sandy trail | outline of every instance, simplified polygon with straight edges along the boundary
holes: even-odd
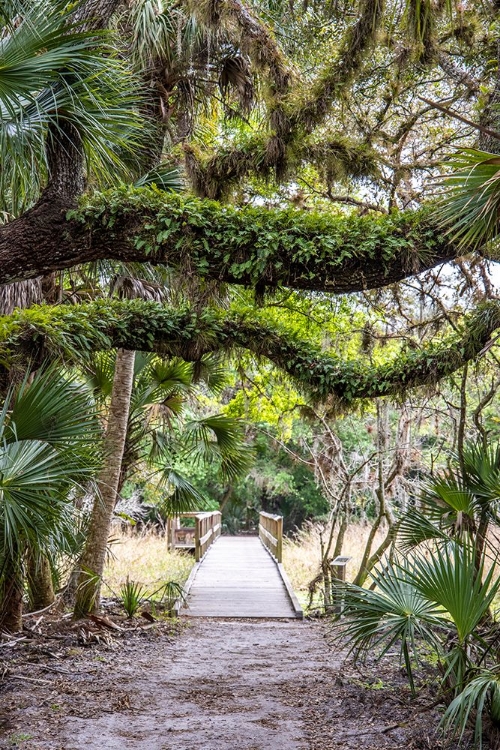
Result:
[[[8,664],[5,681],[0,681],[0,747],[27,750],[368,750],[435,750],[446,746],[437,741],[431,728],[437,724],[436,716],[412,712],[419,707],[409,700],[404,678],[391,665],[376,663],[362,675],[341,665],[341,656],[325,642],[325,623],[294,620],[228,620],[199,618],[191,620],[180,632],[170,634],[164,626],[144,631],[136,630],[96,647],[55,646],[53,641],[37,640]]]
[[[15,724],[11,723],[11,738],[21,738],[19,746],[27,749],[77,750],[145,748],[153,750],[306,750],[310,747],[303,719],[306,709],[300,706],[300,686],[306,674],[308,681],[322,680],[336,671],[338,665],[325,645],[321,628],[314,624],[297,621],[200,620],[192,621],[181,636],[172,641],[163,638],[123,647],[118,653],[96,658],[97,662],[89,669],[74,663],[73,679],[55,677],[52,692],[43,686],[37,691],[40,697],[48,695],[46,699],[27,706],[17,714]]]
[[[96,717],[92,720],[68,717],[63,743],[66,750],[144,748],[161,750],[307,750],[308,744],[301,722],[301,711],[283,703],[282,685],[302,678],[305,672],[321,674],[324,669],[325,648],[319,629],[309,628],[309,637],[304,639],[304,623],[295,622],[200,621],[193,624],[177,644],[149,655],[119,665],[116,671],[116,685],[130,697],[125,710]]]

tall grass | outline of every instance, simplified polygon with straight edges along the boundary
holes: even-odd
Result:
[[[308,585],[320,572],[320,525],[311,523],[306,525],[293,536],[285,539],[283,547],[283,564],[294,589],[298,594],[302,602],[307,601]],[[346,532],[342,554],[352,558],[348,563],[346,569],[346,579],[352,581],[360,566],[369,533],[371,527],[367,524],[351,524]],[[377,534],[374,541],[373,550],[377,548],[385,535],[385,530],[381,530]],[[328,536],[327,530],[322,534],[325,541]]]
[[[179,551],[168,551],[166,538],[149,531],[141,534],[126,532],[115,534],[110,545],[110,552],[104,574],[104,596],[111,591],[117,594],[127,578],[150,589],[155,589],[169,581],[174,581],[182,585],[187,579],[194,563],[194,556],[188,553]]]

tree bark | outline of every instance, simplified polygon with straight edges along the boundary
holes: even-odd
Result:
[[[427,270],[457,257],[457,248],[443,237],[441,231],[427,218],[419,222],[411,211],[395,221],[393,216],[380,217],[373,221],[368,217],[346,217],[341,226],[336,226],[329,249],[324,247],[325,231],[320,219],[317,230],[310,219],[295,229],[311,247],[311,253],[300,257],[289,246],[290,226],[285,214],[265,208],[260,211],[254,208],[248,218],[245,210],[230,212],[230,219],[226,220],[227,208],[214,213],[213,204],[193,200],[186,203],[176,232],[152,247],[136,247],[136,238],[145,232],[145,225],[155,226],[158,212],[169,213],[169,199],[178,210],[178,198],[166,196],[154,206],[142,207],[122,199],[122,205],[112,208],[114,225],[108,226],[104,220],[107,210],[105,204],[97,206],[93,219],[87,218],[87,225],[66,218],[67,212],[75,206],[77,193],[55,191],[55,185],[45,191],[38,203],[21,217],[0,228],[0,285],[28,279],[87,262],[103,259],[184,267],[189,263],[190,272],[221,282],[254,287],[259,284],[272,288],[280,285],[291,288],[342,294],[383,287]],[[259,225],[275,232],[275,245],[264,258],[259,243]],[[206,210],[210,215],[210,227],[217,220],[217,232],[206,237],[198,216]],[[382,227],[378,241],[375,237],[364,251],[362,235],[371,233],[378,226]],[[387,241],[400,248],[387,256]],[[353,252],[353,234],[359,238],[359,248]],[[246,242],[242,242],[240,234],[246,235]],[[67,175],[58,172],[58,179]]]
[[[20,563],[15,553],[8,552],[4,560],[4,565],[1,573],[0,598],[0,631],[15,632],[22,630],[23,581]]]
[[[29,592],[30,605],[32,610],[36,611],[47,607],[53,603],[55,599],[50,562],[46,556],[32,553],[28,556],[27,567],[27,577]]]
[[[135,351],[119,349],[117,353],[109,416],[105,437],[105,463],[98,479],[98,492],[95,498],[87,540],[81,560],[81,569],[75,607],[75,617],[82,617],[99,608],[101,584],[111,523],[117,498],[117,492],[126,437],[134,373]]]

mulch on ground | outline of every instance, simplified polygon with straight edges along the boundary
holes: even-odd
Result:
[[[0,748],[23,748],[27,750],[57,750],[146,748],[150,750],[321,750],[451,750],[459,744],[444,741],[436,732],[440,714],[432,673],[425,674],[417,698],[412,697],[395,655],[357,666],[329,642],[328,625],[319,621],[203,620],[184,622],[138,617],[130,621],[120,615],[112,602],[104,618],[73,622],[70,616],[47,613],[26,620],[23,633],[0,639]],[[471,747],[467,738],[460,748]]]

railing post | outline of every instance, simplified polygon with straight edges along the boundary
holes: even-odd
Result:
[[[282,563],[283,539],[283,517],[276,518],[276,537],[277,541],[276,550],[276,558],[278,563]]]
[[[200,563],[201,555],[201,551],[200,540],[202,537],[202,531],[201,527],[202,521],[197,515],[195,518],[195,561]]]

